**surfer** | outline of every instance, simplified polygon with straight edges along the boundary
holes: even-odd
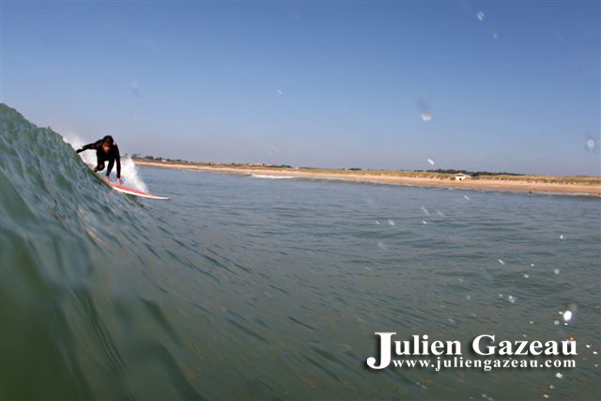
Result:
[[[117,145],[111,136],[107,135],[102,139],[90,144],[84,146],[75,152],[79,153],[85,150],[94,149],[96,150],[97,160],[97,165],[94,169],[94,172],[102,171],[105,167],[105,162],[108,161],[108,165],[105,180],[108,184],[110,175],[116,160],[117,167],[116,171],[117,177],[117,182],[121,185],[121,178],[120,173],[121,167],[119,150]]]

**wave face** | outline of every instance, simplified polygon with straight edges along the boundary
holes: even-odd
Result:
[[[0,399],[86,399],[187,398],[200,396],[187,382],[160,336],[149,334],[164,323],[161,310],[153,299],[157,290],[141,284],[154,266],[170,265],[177,269],[178,260],[165,260],[164,246],[177,250],[178,245],[165,239],[166,235],[138,201],[112,191],[96,177],[60,135],[48,128],[39,128],[27,121],[15,110],[1,103],[0,156],[1,217],[0,324],[0,378]],[[142,366],[166,370],[161,381],[145,384],[148,393],[137,392],[132,384],[143,379],[135,374]]]

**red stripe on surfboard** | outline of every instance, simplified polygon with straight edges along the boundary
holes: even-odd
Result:
[[[165,200],[169,199],[168,197],[160,196],[146,193],[130,188],[115,184],[109,183],[107,184],[117,191],[131,195],[135,195],[147,198],[154,199],[158,199]]]
[[[153,196],[157,196],[155,195],[154,195],[146,193],[130,188],[122,186],[115,184],[109,183],[110,186],[124,190],[136,193],[142,195]]]

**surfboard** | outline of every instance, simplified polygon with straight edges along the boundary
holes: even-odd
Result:
[[[117,191],[131,195],[152,199],[161,200],[168,200],[169,198],[167,197],[159,196],[142,192],[134,189],[111,183],[108,183],[109,187],[110,186]]]

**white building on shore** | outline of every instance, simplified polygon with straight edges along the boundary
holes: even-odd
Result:
[[[461,181],[472,178],[471,177],[471,176],[466,174],[460,173],[454,175],[454,180],[459,181]]]

